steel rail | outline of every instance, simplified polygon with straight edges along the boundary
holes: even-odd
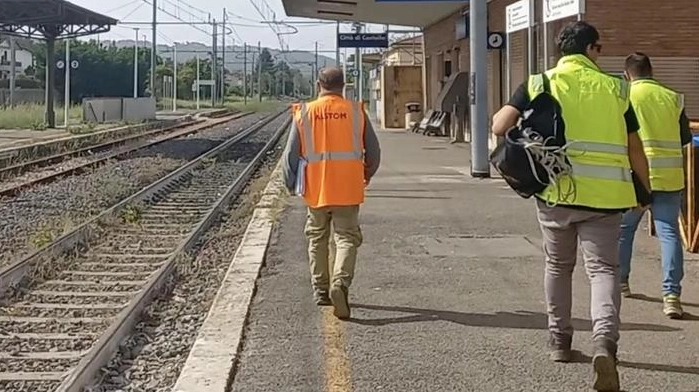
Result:
[[[217,220],[222,213],[228,208],[233,198],[240,194],[268,153],[276,145],[289,126],[292,119],[288,118],[276,131],[274,135],[258,153],[235,180],[178,247],[124,310],[119,313],[116,320],[70,373],[55,392],[80,392],[94,380],[102,367],[105,366],[119,348],[120,343],[129,336],[136,323],[149,304],[161,293],[169,276],[173,273],[178,258],[190,252],[199,240]],[[232,140],[216,151],[211,151],[207,156],[212,157],[229,148],[243,138],[236,140]]]
[[[16,304],[21,308],[26,306],[48,309],[122,309],[113,316],[86,317],[88,325],[98,319],[110,323],[94,331],[100,338],[93,342],[89,340],[90,348],[83,352],[40,352],[32,350],[27,356],[55,361],[74,357],[78,364],[71,363],[69,367],[57,363],[49,373],[2,373],[2,381],[42,380],[60,383],[56,392],[77,392],[95,382],[101,370],[118,350],[124,338],[130,335],[134,326],[146,308],[162,292],[180,257],[192,251],[201,237],[231,205],[233,199],[241,193],[267,155],[275,146],[288,128],[291,118],[286,119],[271,137],[263,136],[264,146],[247,155],[245,168],[237,169],[227,177],[226,166],[207,175],[210,166],[218,156],[226,154],[239,143],[248,140],[284,114],[286,110],[261,121],[200,156],[142,190],[90,220],[23,261],[22,265],[16,265],[0,272],[0,278],[3,290],[7,290],[9,282],[21,280],[21,274],[26,273],[33,264],[51,262],[50,257],[59,252],[77,251],[74,246],[89,241],[93,230],[101,220],[114,216],[131,204],[153,202],[145,211],[151,214],[161,212],[175,201],[182,207],[201,210],[190,223],[169,223],[173,230],[182,225],[187,226],[187,232],[169,246],[166,254],[124,253],[140,260],[144,258],[154,259],[151,271],[145,272],[149,277],[143,281],[113,281],[122,284],[138,286],[136,291],[121,292],[117,291],[112,293],[129,301],[120,305],[110,305],[101,301],[91,307],[68,297],[57,302],[42,304],[41,300]],[[100,251],[110,246],[109,236],[105,236],[97,244],[92,258],[88,257],[86,261],[98,261]],[[40,313],[40,317],[28,317],[23,319],[45,320],[59,317],[70,323],[81,319],[70,316],[50,316]],[[44,295],[41,286],[54,284],[65,285],[71,282],[46,281],[28,291],[39,296]],[[169,210],[164,219],[179,219],[181,214],[179,207],[175,211]],[[20,335],[32,335],[34,339],[42,339],[41,334],[52,334],[47,331]],[[74,294],[93,295],[100,295],[101,291],[79,291]],[[221,165],[233,164],[235,168],[236,161],[226,157]],[[150,234],[144,231],[135,238],[147,239]],[[120,225],[110,236],[130,227]],[[71,284],[83,285],[87,283],[78,279]],[[12,322],[13,318],[3,317],[2,323]],[[209,192],[203,201],[198,197],[203,192]],[[62,270],[61,275],[77,272]],[[22,328],[19,332],[31,332]],[[14,320],[22,322],[21,316]],[[10,331],[15,328],[9,325]]]
[[[252,112],[238,113],[223,117],[200,121],[198,120],[183,126],[178,125],[167,130],[162,129],[139,135],[127,138],[134,141],[158,135],[169,131],[176,128],[186,127],[191,126],[191,128],[169,134],[165,137],[152,141],[143,142],[132,145],[125,149],[97,158],[86,163],[48,174],[44,176],[29,180],[11,187],[0,189],[0,197],[11,197],[16,196],[23,190],[36,185],[49,183],[68,175],[81,173],[90,168],[112,159],[129,154],[135,151],[154,146],[170,140],[196,133],[225,123],[239,119],[251,114]],[[61,158],[75,154],[81,151],[93,150],[95,147],[88,147],[83,149],[47,158],[55,162]],[[106,143],[99,146],[104,150],[109,147],[113,147],[122,141],[115,141]],[[37,161],[43,161],[45,158]]]
[[[40,262],[68,252],[82,245],[87,245],[99,230],[100,223],[112,216],[114,216],[126,206],[149,200],[172,185],[180,178],[207,159],[226,149],[259,130],[286,112],[286,110],[279,113],[266,117],[244,131],[235,135],[230,139],[196,158],[136,193],[128,197],[61,236],[54,241],[24,258],[0,270],[0,298],[5,296],[8,290],[19,284],[30,269]]]

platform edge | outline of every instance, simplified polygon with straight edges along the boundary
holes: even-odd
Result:
[[[286,190],[282,180],[281,159],[277,164],[261,197],[255,208],[240,244],[233,258],[205,320],[200,329],[172,392],[227,392],[232,382],[242,346],[246,324],[256,287],[256,282],[266,257],[268,247],[279,211],[285,198]]]

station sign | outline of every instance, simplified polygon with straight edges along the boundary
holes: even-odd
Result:
[[[337,46],[340,48],[387,48],[389,45],[387,33],[340,33],[337,37]]]
[[[533,25],[530,0],[521,0],[506,7],[506,33],[508,34],[525,29],[529,28]]]
[[[545,23],[585,13],[585,0],[543,0],[543,21]]]

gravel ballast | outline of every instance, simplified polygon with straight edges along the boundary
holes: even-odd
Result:
[[[257,113],[238,120],[188,136],[168,141],[152,147],[138,151],[120,160],[114,160],[80,175],[65,177],[55,182],[34,187],[13,198],[0,199],[0,267],[5,266],[14,261],[45,245],[62,234],[177,168],[189,160],[212,148],[239,131],[252,125],[264,117],[265,113]]]
[[[269,156],[254,180],[249,183],[244,194],[240,197],[218,226],[211,229],[201,243],[199,251],[195,259],[182,260],[178,266],[177,275],[168,283],[171,290],[169,296],[159,298],[149,307],[146,318],[138,325],[131,338],[123,342],[119,353],[104,370],[105,374],[101,382],[90,390],[94,392],[170,392],[176,381],[208,312],[246,228],[260,193],[265,188],[271,172],[281,154],[285,137],[281,138],[280,143]]]

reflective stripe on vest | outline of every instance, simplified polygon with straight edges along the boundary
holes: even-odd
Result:
[[[618,167],[612,167],[583,164],[571,162],[574,176],[582,176],[592,178],[628,182],[632,182],[632,175],[629,169]]]
[[[314,144],[313,131],[310,126],[311,122],[307,104],[303,102],[301,109],[300,125],[303,130],[306,143],[306,150],[304,159],[309,163],[331,160],[363,160],[362,133],[360,111],[358,102],[352,102],[352,121],[353,151],[340,151],[316,153]]]

